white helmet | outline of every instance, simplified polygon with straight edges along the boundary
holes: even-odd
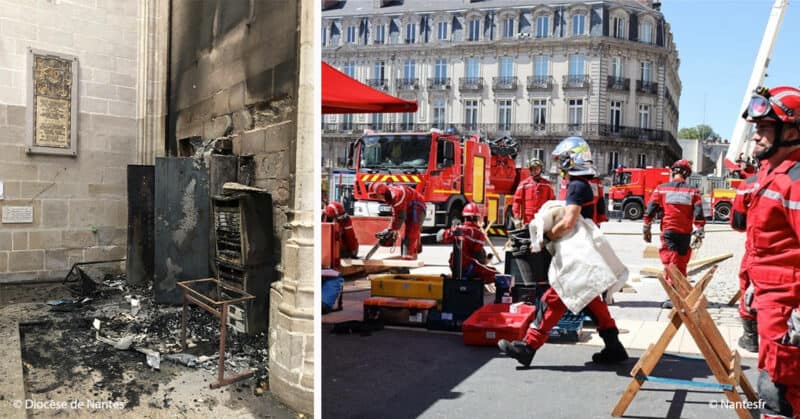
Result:
[[[552,153],[553,159],[559,161],[561,170],[574,176],[596,176],[597,172],[594,168],[590,148],[586,141],[580,137],[568,137],[560,142],[556,147]]]

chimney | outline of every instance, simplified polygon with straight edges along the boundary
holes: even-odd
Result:
[[[660,11],[661,6],[661,2],[657,0],[653,2],[652,7],[655,11]]]

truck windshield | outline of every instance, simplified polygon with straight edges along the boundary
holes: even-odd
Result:
[[[364,136],[361,157],[360,168],[384,169],[393,168],[423,169],[427,168],[430,153],[431,139],[431,134],[382,134]]]
[[[613,176],[613,185],[622,185],[629,184],[631,180],[631,173],[629,172],[616,172]]]

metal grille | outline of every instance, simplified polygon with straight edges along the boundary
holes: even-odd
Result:
[[[229,203],[217,203],[217,207],[215,213],[215,226],[217,238],[217,258],[231,263],[242,264],[242,253],[241,214],[237,200]]]

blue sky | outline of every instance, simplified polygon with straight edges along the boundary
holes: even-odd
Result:
[[[767,23],[774,0],[663,0],[661,9],[670,25],[679,54],[680,62],[679,74],[682,82],[682,90],[680,100],[680,127],[692,127],[702,123],[709,125],[723,138],[730,138],[736,121],[742,112],[741,103]],[[764,84],[768,86],[787,85],[800,86],[800,56],[796,42],[800,37],[800,1],[790,4],[785,14],[772,55]]]

